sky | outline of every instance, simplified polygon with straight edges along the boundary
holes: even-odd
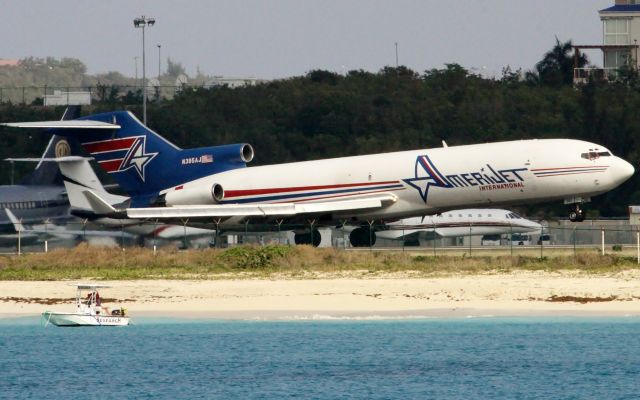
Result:
[[[135,76],[135,57],[142,54],[142,30],[134,28],[133,19],[142,15],[155,17],[156,25],[146,30],[147,74],[154,77],[158,70],[158,44],[161,44],[161,67],[165,69],[167,57],[184,65],[191,76],[199,69],[203,74],[271,79],[302,75],[313,69],[324,69],[338,72],[359,69],[375,72],[386,66],[396,65],[395,51],[397,42],[399,64],[419,72],[456,62],[474,72],[489,76],[500,76],[503,67],[531,69],[555,43],[555,36],[562,41],[572,40],[574,44],[602,44],[602,24],[596,11],[613,5],[614,0],[320,0],[188,0],[95,0],[0,0],[0,58],[11,59],[29,57],[73,57],[85,62],[90,74],[117,71],[129,76]],[[601,64],[601,52],[587,53],[595,64]]]

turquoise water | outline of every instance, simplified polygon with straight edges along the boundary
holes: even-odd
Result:
[[[635,318],[603,319],[476,318],[369,321],[188,321],[137,319],[135,325],[123,328],[45,328],[35,319],[0,320],[0,398],[193,399],[226,398],[403,399],[411,398],[508,399],[640,399],[640,320]]]

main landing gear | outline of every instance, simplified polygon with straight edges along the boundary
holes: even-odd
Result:
[[[584,211],[579,203],[578,203],[571,205],[571,206],[569,210],[569,220],[572,222],[580,222],[584,221],[585,217],[585,215]]]
[[[318,229],[314,229],[307,232],[295,233],[294,236],[294,241],[296,245],[312,245],[317,248],[321,242],[321,234]]]

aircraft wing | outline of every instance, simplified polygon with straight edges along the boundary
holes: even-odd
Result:
[[[119,129],[120,125],[113,123],[108,123],[100,121],[90,120],[58,120],[54,121],[25,122],[9,123],[2,123],[1,125],[9,127],[20,128],[48,129],[52,128],[63,129]]]
[[[87,190],[84,194],[94,212],[105,215],[125,212],[127,218],[138,219],[173,219],[206,218],[255,217],[287,217],[333,213],[383,208],[396,202],[398,197],[391,193],[383,193],[371,195],[365,195],[349,199],[307,203],[282,203],[276,204],[268,203],[246,204],[189,205],[165,207],[135,208],[128,208],[124,210],[117,210],[108,203],[91,191]]]

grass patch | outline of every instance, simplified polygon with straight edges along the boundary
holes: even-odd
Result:
[[[585,273],[600,274],[612,273],[638,268],[635,258],[614,253],[603,256],[594,251],[582,252],[575,255],[559,255],[540,258],[533,256],[483,255],[470,257],[466,254],[433,256],[399,251],[348,251],[330,248],[317,249],[309,246],[243,246],[226,249],[208,249],[181,251],[171,248],[159,250],[155,257],[151,249],[131,248],[126,250],[80,245],[72,249],[59,249],[46,254],[40,253],[17,256],[0,256],[0,280],[78,280],[85,279],[108,280],[175,279],[267,278],[272,276],[305,277],[321,276],[325,273],[347,276],[366,276],[370,274],[392,274],[398,272],[409,272],[414,276],[429,276],[507,272],[515,270],[544,271],[548,272],[573,270]]]

